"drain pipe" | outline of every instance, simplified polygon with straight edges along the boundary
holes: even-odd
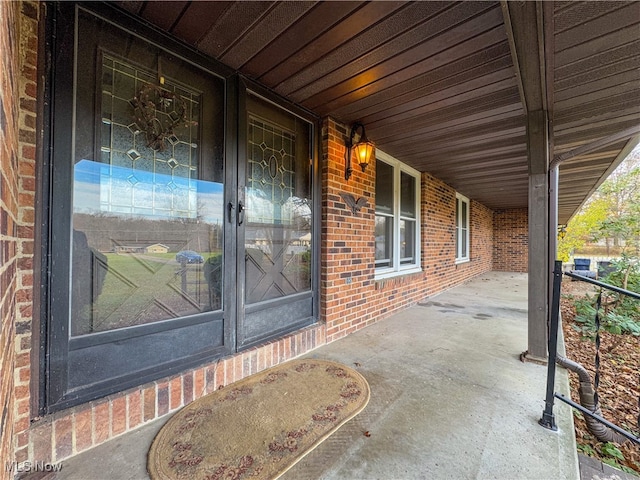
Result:
[[[601,407],[595,404],[594,399],[594,392],[590,375],[588,371],[580,364],[561,356],[557,356],[556,363],[561,366],[577,374],[580,382],[579,395],[581,405],[598,416],[602,416]],[[621,444],[627,442],[627,438],[591,417],[587,415],[583,416],[588,429],[600,442],[612,442]]]

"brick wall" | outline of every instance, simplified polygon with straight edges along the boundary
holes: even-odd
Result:
[[[521,272],[528,272],[528,209],[510,209],[508,210],[499,210],[494,213],[494,238],[495,240],[493,254],[494,270],[498,271]]]
[[[476,275],[493,269],[493,211],[476,201],[470,200],[470,261],[456,264],[455,260],[456,250],[455,238],[456,234],[455,223],[456,190],[429,174],[423,174],[422,183],[422,213],[423,234],[422,247],[422,266],[427,276],[428,294],[432,295],[461,283]]]
[[[15,402],[14,441],[16,460],[21,461],[27,460],[30,421],[36,414],[30,410],[31,349],[31,334],[32,316],[35,201],[36,124],[37,94],[38,34],[40,7],[37,2],[21,2],[16,4],[20,9],[19,62],[18,89],[19,104],[18,139],[18,207],[17,227],[18,239],[17,243],[18,265],[15,299],[15,347],[16,353],[15,376]]]
[[[0,479],[7,479],[13,476],[4,468],[5,462],[13,460],[14,449],[13,442],[14,407],[15,403],[14,386],[15,346],[16,294],[19,279],[18,266],[19,193],[18,176],[18,105],[16,101],[18,90],[17,78],[19,67],[18,39],[19,31],[17,25],[19,4],[10,2],[0,2],[0,82],[0,322]]]
[[[329,117],[322,124],[322,147],[323,157],[321,165],[322,183],[322,239],[321,254],[321,314],[327,325],[327,340],[332,341],[342,337],[368,324],[374,317],[374,311],[370,311],[369,300],[375,289],[374,275],[375,165],[370,165],[364,173],[356,165],[349,181],[344,179],[346,150],[345,140],[349,133],[345,127],[337,123]],[[364,197],[369,203],[355,215],[341,197],[341,193],[351,194],[356,199]]]
[[[471,229],[470,262],[455,264],[455,189],[425,172],[421,179],[421,265],[424,272],[377,280],[375,278],[374,252],[375,204],[375,160],[364,174],[358,169],[347,183],[344,178],[345,151],[344,142],[348,129],[328,117],[323,124],[323,186],[322,197],[323,205],[321,301],[323,317],[326,321],[327,342],[333,341],[415,303],[424,298],[446,290],[484,272],[493,270],[493,211],[476,202],[471,201],[470,212]],[[357,198],[364,195],[370,204],[355,216],[339,197],[341,192],[351,193]]]

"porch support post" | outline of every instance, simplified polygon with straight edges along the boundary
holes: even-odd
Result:
[[[550,157],[553,150],[550,124],[553,118],[554,24],[553,2],[513,2],[502,0],[501,4],[505,27],[527,124],[528,160],[529,168],[528,219],[528,350],[521,355],[521,359],[543,363],[547,362],[547,326],[551,288],[552,262],[555,255],[555,243],[557,200],[550,200],[552,195],[557,195],[557,171],[550,175]]]
[[[528,264],[529,279],[528,286],[528,349],[525,356],[528,361],[546,362],[547,356],[547,323],[549,308],[549,294],[550,290],[549,273],[549,258],[550,241],[549,237],[550,215],[549,136],[548,114],[545,110],[528,111],[527,118],[529,168],[529,181],[528,214],[529,219],[528,232],[529,237]]]

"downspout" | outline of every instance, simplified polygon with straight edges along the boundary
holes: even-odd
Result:
[[[587,409],[598,416],[602,416],[602,412],[599,404],[595,404],[594,397],[594,392],[590,375],[588,371],[580,364],[559,355],[556,359],[557,364],[577,374],[580,382],[579,392],[580,404]],[[584,419],[588,429],[600,442],[612,442],[621,444],[629,441],[627,438],[611,429],[594,418],[585,414]]]

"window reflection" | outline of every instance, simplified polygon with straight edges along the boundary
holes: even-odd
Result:
[[[191,179],[179,179],[166,175],[83,160],[74,167],[73,303],[72,335],[96,332],[178,317],[220,308],[222,299],[223,184]],[[104,198],[114,198],[115,192],[121,193],[126,187],[132,205],[149,204],[149,210],[122,213],[120,207],[125,203],[121,196],[112,210]],[[192,198],[193,209],[167,208],[180,204],[184,196]],[[171,182],[175,183],[176,189],[161,188]],[[130,179],[133,174],[137,180],[132,186]],[[162,207],[154,210],[155,204]]]
[[[74,164],[71,317],[71,335],[82,335],[190,315],[222,308],[223,189],[221,149],[215,145],[223,144],[224,126],[213,114],[225,102],[221,82],[193,78],[195,84],[208,87],[203,90],[191,87],[103,51],[100,56],[101,70],[95,86],[98,90],[96,139],[78,134],[77,151],[87,152],[93,142],[94,160],[83,154]],[[170,70],[177,67],[165,64]]]

